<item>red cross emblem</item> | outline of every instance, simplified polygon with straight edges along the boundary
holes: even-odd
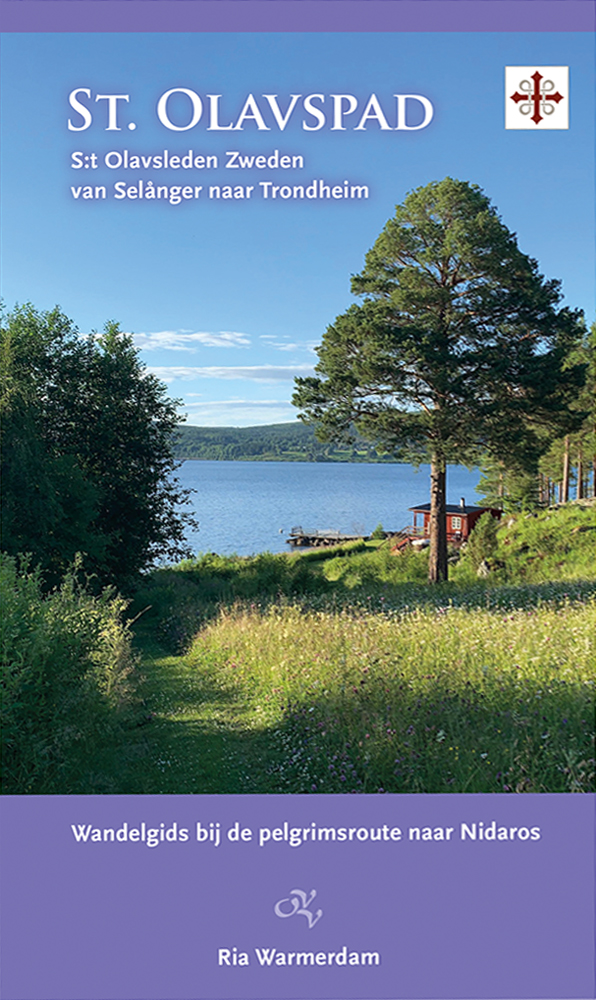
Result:
[[[558,91],[551,93],[554,89],[553,82],[544,78],[537,70],[528,80],[522,80],[519,84],[519,90],[509,96],[518,106],[521,113],[525,115],[534,110],[530,118],[536,125],[547,116],[553,113],[555,106],[564,100],[564,96]]]

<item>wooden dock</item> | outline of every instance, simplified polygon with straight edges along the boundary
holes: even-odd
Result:
[[[299,547],[312,548],[333,546],[353,541],[365,541],[369,540],[370,536],[361,534],[345,534],[335,530],[320,530],[308,532],[303,530],[302,526],[296,526],[292,528],[286,541],[293,549]]]

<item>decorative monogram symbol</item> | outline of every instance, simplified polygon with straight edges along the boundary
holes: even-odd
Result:
[[[524,115],[528,115],[537,126],[545,117],[554,113],[555,107],[565,98],[560,92],[554,90],[554,82],[546,79],[536,70],[529,79],[524,79],[519,82],[519,90],[510,95],[510,99],[516,103],[520,112]]]
[[[317,894],[315,889],[311,890],[310,894],[307,899],[307,893],[300,889],[292,889],[289,896],[280,900],[275,904],[274,909],[275,914],[281,918],[287,918],[296,915],[303,915],[307,920],[309,928],[311,930],[322,916],[324,912],[319,908],[314,915],[309,907],[313,900]]]

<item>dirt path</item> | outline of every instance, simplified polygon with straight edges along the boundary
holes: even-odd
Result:
[[[225,687],[214,672],[185,656],[169,656],[148,639],[139,643],[142,658],[138,690],[143,706],[137,722],[105,757],[100,768],[107,791],[128,794],[256,793],[276,791],[267,775],[268,761],[274,754],[270,731],[258,725],[253,706],[240,699],[235,692]]]

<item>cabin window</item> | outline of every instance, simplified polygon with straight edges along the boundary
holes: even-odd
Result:
[[[458,516],[453,516],[452,519],[452,528],[455,532],[461,530],[462,524],[462,519]]]

